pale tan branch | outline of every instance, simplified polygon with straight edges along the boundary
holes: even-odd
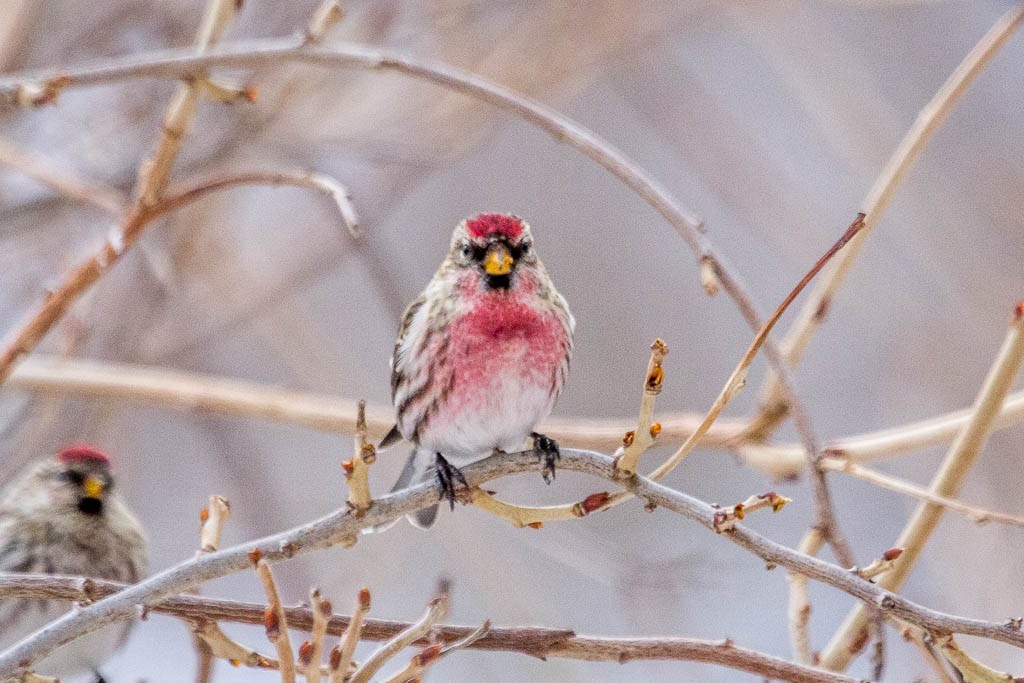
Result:
[[[957,496],[967,474],[979,456],[1004,399],[1024,360],[1024,301],[1015,308],[1012,324],[975,401],[972,418],[951,446],[930,487],[932,493],[948,498]],[[926,501],[919,506],[894,545],[905,549],[895,567],[880,578],[879,584],[890,590],[898,590],[912,569],[945,511],[945,506]],[[822,655],[823,665],[832,670],[844,670],[857,651],[851,644],[861,641],[861,634],[867,623],[867,613],[864,606],[857,606],[849,615]]]
[[[140,166],[135,190],[138,206],[142,208],[154,206],[162,196],[167,186],[174,163],[193,120],[201,91],[199,84],[206,76],[201,72],[188,82],[181,84],[166,110],[159,140],[153,153]],[[236,0],[209,0],[195,41],[196,53],[201,54],[217,43],[240,7]]]
[[[310,608],[312,613],[313,621],[309,643],[308,653],[302,652],[304,648],[300,648],[300,660],[303,660],[303,673],[308,683],[321,683],[322,676],[323,643],[327,630],[328,621],[332,615],[332,606],[330,601],[322,597],[319,590],[313,589],[310,596]]]
[[[972,413],[969,408],[895,427],[844,438],[827,443],[822,451],[828,456],[823,463],[833,458],[859,463],[890,458],[909,451],[950,443],[969,421]],[[736,440],[736,452],[747,464],[776,477],[787,477],[797,475],[805,465],[805,450],[798,444],[757,444]],[[1007,395],[992,429],[1003,429],[1024,422],[1024,390]]]
[[[960,673],[965,683],[1013,683],[1017,679],[1011,674],[997,671],[983,664],[972,657],[960,648],[951,635],[940,635],[934,639],[941,652]]]
[[[367,429],[365,413],[365,401],[360,400],[357,408],[356,431],[354,439],[354,450],[352,458],[342,464],[346,480],[349,487],[348,503],[357,514],[363,514],[372,505],[372,499],[369,487],[369,468],[376,458],[375,446],[367,441]]]
[[[1024,517],[1003,513],[964,503],[960,500],[936,494],[925,488],[900,478],[878,472],[872,469],[841,460],[829,461],[825,464],[828,469],[845,473],[868,483],[924,501],[942,506],[952,511],[963,515],[973,522],[983,525],[991,522],[1024,527]]]
[[[868,580],[872,580],[883,573],[889,571],[894,567],[896,562],[903,552],[903,548],[891,548],[870,563],[865,567],[852,569],[861,577]]]
[[[443,581],[439,593],[432,601],[421,619],[385,643],[373,653],[355,672],[350,679],[350,683],[368,683],[384,664],[408,646],[424,637],[436,624],[446,616],[450,605],[450,599],[447,584]]]
[[[5,140],[0,140],[0,163],[36,180],[59,193],[81,202],[91,204],[118,217],[128,209],[127,199],[116,190],[83,180],[65,171],[55,168],[37,156],[20,151]]]
[[[275,670],[279,669],[279,663],[252,649],[238,643],[226,635],[215,621],[203,619],[193,621],[193,634],[208,647],[210,652],[213,657],[224,659],[238,665],[249,667]]]
[[[326,432],[355,435],[358,402],[333,395],[306,393],[246,381],[146,366],[37,355],[20,363],[3,388],[56,395],[94,396],[124,400],[145,401],[190,410],[215,412],[244,417],[255,417]],[[628,420],[597,420],[586,418],[555,418],[545,422],[539,430],[567,446],[612,449],[621,444],[623,433],[631,428]],[[682,439],[691,432],[701,418],[692,412],[661,415],[662,438]],[[367,407],[367,433],[370,441],[379,441],[394,423],[393,407],[371,406]],[[737,422],[719,421],[702,442],[707,447],[725,448],[743,429]]]
[[[476,642],[488,634],[491,629],[491,621],[486,619],[482,625],[464,637],[458,640],[444,644],[438,656],[443,657],[461,649],[472,647]]]
[[[428,646],[412,657],[408,665],[403,669],[385,680],[384,683],[414,683],[419,681],[426,672],[429,667],[438,660],[441,652],[441,646],[437,644],[428,645]]]
[[[368,588],[362,588],[359,593],[350,620],[341,636],[339,644],[331,653],[329,669],[331,673],[331,683],[341,683],[349,673],[352,665],[352,659],[356,646],[361,638],[364,620],[371,607],[371,595]]]
[[[313,44],[321,42],[331,28],[343,19],[345,14],[345,8],[339,0],[324,0],[315,12],[306,30],[304,44]]]
[[[902,637],[916,648],[935,673],[941,683],[956,683],[948,670],[945,662],[931,642],[926,642],[930,637],[920,629],[903,623],[900,630]]]
[[[201,511],[200,546],[200,552],[214,552],[219,549],[223,528],[230,516],[230,505],[226,498],[218,495],[212,495],[209,499],[208,506]]]
[[[651,354],[645,377],[638,422],[635,430],[626,434],[622,452],[616,459],[616,466],[628,475],[635,473],[640,458],[655,442],[661,431],[661,425],[652,421],[656,400],[662,389],[664,373],[662,366],[669,349],[661,339],[656,339],[651,346]]]
[[[862,211],[865,216],[865,229],[832,264],[809,295],[782,344],[790,365],[797,366],[813,335],[824,322],[829,306],[867,239],[910,169],[967,89],[1024,21],[1024,7],[1019,6],[1009,10],[996,22],[967,55],[923,109],[896,149],[864,200]],[[768,434],[785,415],[786,409],[776,371],[772,370],[768,375],[762,395],[762,411],[754,430],[763,436]]]
[[[276,582],[269,564],[257,548],[249,552],[249,560],[253,565],[269,602],[264,615],[264,626],[267,637],[277,650],[282,683],[296,683],[295,657],[290,638],[286,613],[282,604]]]
[[[791,647],[796,661],[805,664],[813,663],[809,632],[809,622],[812,609],[808,593],[808,579],[806,575],[793,571],[786,573],[789,584],[789,601],[788,616]],[[816,557],[824,544],[824,537],[820,530],[812,528],[805,532],[797,551],[811,557]]]

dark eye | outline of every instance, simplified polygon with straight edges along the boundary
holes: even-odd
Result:
[[[468,258],[472,251],[471,246],[467,243],[463,243],[461,247],[461,252],[462,256]]]
[[[520,253],[524,255],[531,253],[532,243],[528,241],[521,243],[520,249]]]
[[[84,475],[77,471],[72,470],[68,470],[61,473],[63,479],[75,485],[80,486],[84,483]]]

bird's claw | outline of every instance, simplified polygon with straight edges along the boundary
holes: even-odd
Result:
[[[441,454],[437,452],[435,462],[435,469],[437,478],[442,490],[439,500],[447,500],[454,511],[456,501],[465,502],[465,497],[469,491],[468,483],[460,470],[449,463]],[[461,491],[457,490],[457,486],[461,486]]]
[[[556,467],[556,463],[560,458],[560,452],[557,442],[545,435],[533,432],[531,436],[533,439],[533,451],[542,463],[542,468],[541,472],[545,483],[549,484],[555,479]]]

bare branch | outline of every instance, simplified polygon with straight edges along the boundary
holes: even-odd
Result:
[[[372,499],[369,487],[369,467],[376,459],[375,446],[367,441],[367,433],[365,413],[365,401],[361,400],[358,405],[353,457],[342,464],[349,490],[348,504],[361,516],[372,505]]]
[[[288,629],[287,617],[282,605],[277,585],[269,564],[257,547],[248,553],[248,558],[255,568],[258,577],[268,600],[268,605],[264,614],[264,624],[267,637],[277,650],[282,683],[296,683],[295,659]]]
[[[949,113],[971,84],[1020,26],[1024,16],[1024,7],[1018,6],[1007,11],[989,30],[968,54],[919,114],[915,122],[896,149],[864,200],[862,212],[865,216],[865,229],[831,266],[808,297],[783,343],[789,364],[796,367],[816,330],[823,324],[829,305],[853,264],[870,233],[889,204],[897,189],[934,134],[944,123]],[[774,370],[767,378],[762,395],[761,415],[753,430],[763,437],[771,432],[787,411],[777,374]]]
[[[3,387],[57,395],[97,396],[124,400],[147,401],[189,410],[209,411],[244,417],[255,417],[326,432],[355,435],[358,402],[334,395],[306,393],[246,381],[146,366],[37,355],[20,364]],[[539,430],[566,445],[612,450],[621,444],[623,433],[631,428],[628,420],[596,420],[588,418],[555,418],[545,422]],[[696,426],[701,417],[693,413],[675,413],[661,417],[662,439],[684,439]],[[379,441],[395,423],[393,407],[369,405],[367,409],[367,434],[370,441]],[[726,448],[742,430],[741,424],[719,420],[701,442],[705,447]],[[801,450],[797,449],[798,468],[805,465]],[[1024,418],[1024,399],[1022,395],[1021,414]]]
[[[350,683],[368,683],[384,664],[410,645],[425,636],[432,628],[436,624],[447,615],[450,605],[450,600],[447,583],[442,581],[439,593],[430,603],[426,611],[419,621],[413,624],[377,649],[356,671],[350,679]]]
[[[1004,398],[1024,361],[1024,301],[1015,308],[1014,318],[1007,335],[975,401],[973,417],[949,450],[930,487],[931,492],[944,497],[956,497],[967,474],[979,455]],[[889,590],[898,590],[923,551],[924,547],[945,511],[945,506],[926,501],[919,506],[894,545],[905,549],[893,571],[886,573],[878,582]],[[851,644],[861,641],[860,635],[865,627],[867,615],[863,606],[857,606],[849,615],[822,655],[822,663],[830,670],[843,670],[858,651]]]
[[[328,621],[332,615],[332,607],[331,602],[321,596],[319,590],[313,589],[310,596],[310,605],[313,621],[309,643],[308,657],[304,658],[302,654],[304,649],[300,648],[300,660],[307,659],[303,666],[303,673],[308,683],[320,683],[322,679],[322,671],[321,667],[323,650],[323,642],[327,629]]]
[[[791,647],[796,661],[805,664],[813,663],[809,632],[809,621],[812,608],[809,601],[807,576],[796,572],[787,572],[789,584],[789,603],[788,616]],[[811,557],[816,557],[825,542],[820,530],[812,528],[805,532],[797,551]]]
[[[977,661],[960,648],[951,635],[943,635],[935,638],[935,642],[945,657],[953,664],[963,677],[965,683],[1012,683],[1017,679],[1011,674],[997,671]]]
[[[33,662],[61,645],[112,622],[133,618],[138,604],[154,606],[200,583],[246,569],[250,564],[247,554],[255,546],[272,562],[320,549],[356,535],[363,529],[383,524],[436,503],[440,492],[439,483],[429,482],[375,499],[373,507],[359,518],[346,507],[294,529],[179,564],[156,574],[111,596],[64,615],[43,630],[32,634],[0,654],[0,680],[30,668]],[[764,561],[795,571],[844,591],[862,601],[877,605],[884,613],[932,632],[959,633],[992,639],[1024,649],[1024,633],[1010,623],[999,624],[945,614],[926,608],[865,580],[840,567],[805,555],[772,541],[738,523],[732,533],[719,536],[746,549]],[[715,507],[638,475],[619,481],[610,457],[597,453],[566,448],[562,450],[561,468],[586,473],[623,486],[648,503],[679,513],[713,531]],[[461,468],[470,486],[479,486],[492,478],[537,470],[537,460],[532,450],[489,457]]]
[[[516,652],[543,659],[560,658],[585,661],[626,663],[635,661],[674,660],[704,662],[750,672],[776,680],[812,683],[853,683],[853,678],[797,664],[740,647],[727,640],[706,640],[678,637],[643,638],[622,638],[578,635],[569,630],[538,627],[494,628],[436,625],[429,636],[416,641],[411,645],[429,646],[428,637],[435,635],[443,641],[441,656],[460,648],[498,652]],[[264,605],[181,595],[173,597],[154,607],[154,611],[188,619],[201,619],[263,625]],[[0,574],[0,595],[70,600],[82,600],[81,578],[37,574]],[[389,640],[413,625],[408,622],[367,619],[360,631],[366,640]],[[286,608],[290,628],[309,631],[313,625],[313,611],[303,608]],[[89,592],[94,599],[125,589],[125,584],[96,580]],[[328,622],[327,633],[334,635],[347,631],[358,619],[335,614]],[[358,607],[355,616],[365,611]],[[339,674],[332,682],[343,680]]]
[[[74,302],[109,270],[137,240],[145,228],[157,218],[198,200],[213,192],[246,184],[294,184],[306,187],[312,181],[309,173],[252,173],[203,181],[177,192],[172,193],[144,206],[140,204],[133,208],[120,226],[115,226],[95,254],[71,269],[56,288],[48,293],[41,307],[7,337],[0,358],[0,384],[8,377],[16,361],[34,348]]]
[[[330,659],[331,683],[341,683],[349,674],[355,649],[362,635],[364,619],[371,607],[371,595],[368,587],[360,590],[350,620],[341,636],[339,644],[332,653]]]
[[[616,466],[628,475],[635,473],[640,458],[654,443],[661,431],[661,425],[653,422],[653,414],[657,396],[661,393],[664,373],[662,366],[664,360],[668,353],[668,348],[661,339],[656,339],[651,346],[651,354],[645,377],[637,428],[626,435],[622,453],[616,458]]]
[[[963,515],[977,524],[983,525],[991,522],[1024,527],[1024,517],[1004,513],[966,504],[957,499],[939,495],[908,481],[839,459],[830,459],[824,463],[828,469],[848,474],[871,484],[941,506]]]
[[[201,511],[200,552],[213,552],[219,549],[223,527],[230,517],[230,505],[226,498],[218,495],[211,495],[208,506]]]
[[[6,165],[62,194],[81,202],[91,204],[116,216],[123,214],[128,208],[127,199],[114,189],[83,180],[64,171],[54,168],[37,156],[20,151],[4,140],[0,140],[0,164]]]

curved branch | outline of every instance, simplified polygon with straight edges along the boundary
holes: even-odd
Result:
[[[361,517],[344,508],[302,526],[249,543],[205,555],[172,567],[105,599],[69,613],[0,654],[0,679],[18,674],[57,647],[113,622],[130,619],[137,614],[138,606],[152,608],[195,585],[249,568],[248,553],[257,548],[270,563],[340,543],[351,544],[362,530],[377,526],[437,503],[441,488],[435,481],[392,493],[375,501]],[[1024,633],[1012,623],[1000,624],[954,616],[923,607],[862,578],[855,573],[780,545],[739,524],[731,532],[721,535],[768,562],[828,584],[880,609],[884,613],[932,632],[969,634],[1024,648]],[[586,473],[620,484],[644,501],[676,512],[714,531],[716,509],[707,503],[638,476],[619,482],[612,459],[596,452],[563,449],[560,468]],[[462,468],[470,486],[478,486],[493,478],[535,470],[538,465],[532,450],[489,457]]]
[[[136,204],[120,225],[112,228],[106,239],[96,253],[79,264],[66,274],[58,287],[49,292],[40,308],[6,338],[0,357],[0,385],[6,380],[18,359],[32,350],[74,302],[94,284],[132,247],[146,227],[156,219],[200,199],[213,192],[249,184],[275,185],[288,184],[304,187],[311,187],[332,196],[344,216],[349,212],[344,200],[347,196],[335,181],[325,185],[324,177],[308,172],[286,172],[248,173],[200,181],[154,200],[152,204]]]

